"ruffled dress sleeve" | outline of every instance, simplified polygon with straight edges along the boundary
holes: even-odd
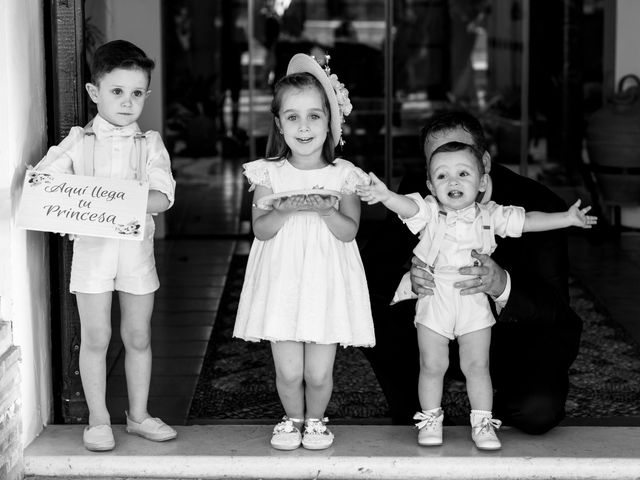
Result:
[[[361,169],[357,167],[353,166],[347,174],[341,189],[340,193],[348,195],[355,194],[356,192],[356,187],[360,185],[368,185],[370,182],[370,177]]]
[[[249,191],[253,191],[256,187],[258,185],[268,188],[272,188],[268,170],[268,164],[265,160],[261,159],[243,164],[243,173],[250,183]]]
[[[517,206],[505,206],[499,205],[494,202],[488,202],[486,206],[489,210],[494,228],[494,233],[502,237],[520,237],[523,231],[525,216],[525,211],[523,207]]]

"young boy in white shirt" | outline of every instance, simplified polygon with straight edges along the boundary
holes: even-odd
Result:
[[[154,441],[166,441],[176,437],[176,431],[158,418],[151,417],[147,410],[152,360],[150,324],[155,292],[159,287],[153,250],[154,224],[151,215],[165,211],[173,205],[175,185],[171,172],[169,155],[158,132],[148,131],[142,134],[137,122],[149,93],[150,76],[155,64],[140,48],[125,40],[116,40],[103,45],[96,50],[92,63],[92,77],[85,87],[98,112],[87,127],[73,127],[68,135],[59,145],[51,147],[36,169],[43,172],[85,175],[115,179],[149,181],[146,225],[142,242],[137,241],[81,236],[75,238],[69,290],[76,295],[81,324],[80,373],[89,412],[89,424],[84,430],[83,441],[86,448],[92,451],[108,451],[116,447],[106,404],[106,355],[111,336],[111,313],[112,291],[118,290],[121,309],[121,335],[126,354],[125,364],[129,405],[126,431]]]

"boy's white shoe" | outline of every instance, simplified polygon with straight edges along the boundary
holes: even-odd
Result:
[[[111,425],[104,424],[91,427],[91,426],[84,427],[83,436],[83,444],[87,450],[99,452],[100,451],[109,451],[114,449],[115,443]]]
[[[308,418],[305,422],[304,434],[302,441],[302,446],[307,449],[314,450],[320,450],[328,448],[332,446],[334,439],[334,435],[325,425],[328,421],[327,417],[320,419]]]
[[[296,449],[301,445],[302,439],[301,432],[294,424],[294,422],[299,423],[303,423],[302,419],[291,418],[284,416],[281,422],[278,423],[274,428],[270,443],[273,448],[280,450],[292,450]]]
[[[499,450],[501,447],[501,443],[496,434],[496,430],[500,428],[501,424],[501,420],[493,419],[491,412],[487,411],[472,410],[471,414],[472,438],[477,448],[483,450]]]
[[[422,446],[438,446],[443,444],[443,419],[444,417],[442,409],[438,408],[438,409],[426,411],[418,412],[413,417],[414,420],[419,420],[419,422],[415,424],[418,429],[418,444]]]
[[[164,442],[176,438],[178,432],[160,419],[156,417],[150,417],[140,422],[136,422],[129,417],[128,412],[125,411],[126,421],[126,433],[137,435],[148,440],[159,442]]]

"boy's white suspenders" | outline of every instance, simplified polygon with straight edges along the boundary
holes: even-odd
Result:
[[[429,270],[433,273],[435,269],[435,262],[439,253],[447,229],[446,218],[447,216],[445,212],[439,210],[436,227],[436,230],[425,260]],[[482,245],[479,253],[490,254],[494,240],[494,233],[490,219],[489,212],[484,208],[480,208],[482,224]]]
[[[95,175],[94,155],[95,139],[95,133],[92,127],[93,119],[84,127],[83,148],[84,152],[83,159],[83,172],[78,172],[78,174],[89,176]],[[146,150],[146,136],[142,133],[136,133],[134,137],[134,145],[137,155],[136,179],[141,182],[147,181],[146,168],[147,153]]]

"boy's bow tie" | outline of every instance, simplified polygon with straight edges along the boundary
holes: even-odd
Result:
[[[135,135],[138,131],[134,124],[123,127],[117,127],[109,125],[102,125],[99,129],[98,133],[104,137],[130,137]]]

